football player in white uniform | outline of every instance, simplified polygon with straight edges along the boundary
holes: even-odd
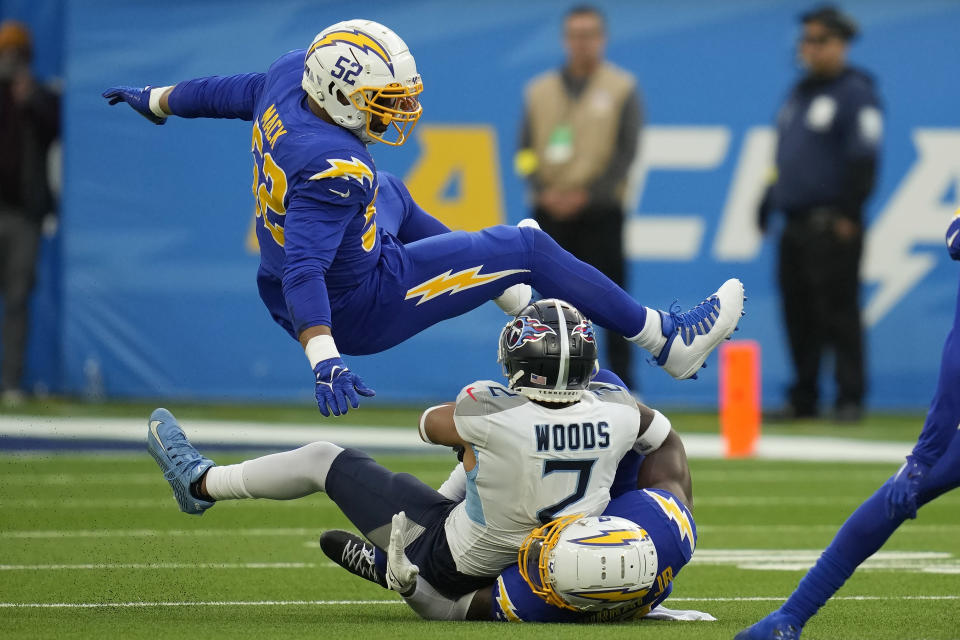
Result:
[[[517,562],[502,572],[494,584],[458,598],[445,597],[420,575],[421,570],[405,556],[403,542],[410,524],[402,512],[394,517],[388,554],[378,550],[353,533],[337,530],[325,531],[320,544],[326,556],[354,574],[401,593],[412,609],[428,620],[491,620],[505,622],[616,622],[649,617],[664,620],[713,620],[708,613],[667,609],[662,603],[671,595],[674,580],[690,560],[696,546],[696,525],[689,509],[692,504],[692,485],[684,447],[678,435],[671,430],[661,446],[646,457],[632,450],[621,461],[611,493],[613,497],[601,516],[564,515],[533,531],[522,544]],[[465,500],[467,481],[462,465],[458,465],[439,491],[455,500]],[[622,381],[610,372],[601,369],[590,386],[594,388],[600,382],[623,387]],[[641,414],[653,415],[652,410],[642,406]]]
[[[219,467],[196,451],[168,410],[158,408],[149,419],[148,448],[163,471],[183,512],[200,514],[218,500],[252,498],[293,499],[317,492],[326,492],[359,530],[381,550],[388,546],[393,514],[403,511],[414,524],[403,547],[411,560],[422,568],[423,577],[448,597],[458,597],[492,583],[503,569],[515,562],[521,543],[532,530],[560,516],[572,514],[599,515],[607,505],[619,461],[632,448],[644,454],[657,449],[671,431],[667,419],[654,412],[642,420],[639,406],[625,389],[611,385],[590,385],[598,354],[592,325],[576,309],[558,300],[542,300],[525,308],[501,333],[500,354],[509,378],[508,386],[485,380],[464,387],[456,402],[426,411],[421,422],[421,435],[430,442],[463,447],[467,498],[461,502],[452,500],[409,475],[390,472],[361,451],[318,441],[296,450]]]

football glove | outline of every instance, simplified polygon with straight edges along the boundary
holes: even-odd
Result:
[[[948,250],[952,259],[956,260],[960,260],[960,210],[959,210],[948,227],[946,234],[946,241]]]
[[[166,123],[166,117],[160,117],[151,110],[150,104],[151,86],[140,88],[125,86],[117,86],[109,89],[101,95],[108,100],[110,106],[122,102],[126,102],[130,107],[155,124],[162,125]]]
[[[342,359],[337,357],[319,361],[314,368],[316,383],[315,394],[319,410],[325,416],[329,416],[331,412],[335,416],[339,416],[348,412],[348,403],[355,409],[359,407],[359,395],[370,397],[375,396],[375,391],[365,385],[361,378],[346,367]]]
[[[919,461],[912,455],[908,455],[905,463],[891,481],[888,491],[888,514],[891,519],[900,518],[916,519],[917,511],[917,501],[920,483],[929,471],[929,466]]]

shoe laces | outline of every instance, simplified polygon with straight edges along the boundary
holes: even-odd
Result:
[[[174,465],[181,469],[189,467],[193,463],[200,461],[202,457],[188,440],[183,432],[179,430],[169,436],[167,440],[166,449],[169,458]]]
[[[689,346],[697,336],[707,334],[717,321],[720,311],[720,300],[715,294],[685,312],[681,312],[682,307],[674,301],[669,310],[669,314],[677,325],[676,329],[684,343]]]
[[[379,582],[379,578],[376,573],[375,554],[372,546],[359,542],[355,543],[347,541],[344,547],[341,558],[342,564],[352,572],[357,575],[372,581]]]

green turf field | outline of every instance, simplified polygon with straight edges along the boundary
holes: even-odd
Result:
[[[678,578],[672,601],[674,608],[698,608],[713,613],[720,621],[684,623],[646,622],[609,626],[601,630],[490,623],[423,623],[392,594],[330,565],[314,543],[321,529],[350,526],[324,495],[283,503],[256,501],[220,503],[201,518],[180,514],[152,459],[144,455],[0,455],[0,634],[5,638],[170,638],[323,638],[546,637],[567,638],[602,633],[604,638],[727,638],[775,606],[796,585],[802,570],[769,570],[774,566],[809,563],[859,501],[873,491],[893,469],[892,465],[692,461],[700,539],[695,560]],[[859,573],[806,629],[804,638],[939,639],[960,637],[960,523],[957,519],[959,494],[942,497],[891,539],[877,568]],[[452,465],[447,457],[382,457],[388,467],[413,472],[436,487]],[[43,607],[50,603],[81,603],[89,607]],[[783,550],[808,551],[784,555]]]

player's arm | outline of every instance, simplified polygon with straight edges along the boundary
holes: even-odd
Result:
[[[119,86],[108,89],[102,96],[112,105],[125,101],[137,112],[156,124],[164,124],[168,116],[173,115],[185,118],[220,118],[252,120],[256,101],[262,91],[266,75],[262,73],[249,73],[229,76],[213,76],[184,81],[173,86],[161,87],[139,87]]]
[[[359,406],[358,395],[371,396],[375,394],[344,364],[332,336],[331,310],[325,281],[326,273],[336,254],[347,226],[363,203],[361,195],[346,200],[340,196],[333,200],[327,192],[329,184],[343,186],[328,179],[313,181],[305,179],[291,196],[285,218],[284,236],[285,257],[282,289],[295,330],[315,375],[317,403],[321,413],[339,415]]]
[[[638,403],[641,419],[637,442],[634,446],[634,450],[646,456],[640,467],[637,480],[639,488],[661,489],[675,495],[688,509],[692,509],[693,503],[692,481],[684,446],[679,436],[673,429],[668,419],[657,411]],[[655,443],[655,448],[649,449]]]

